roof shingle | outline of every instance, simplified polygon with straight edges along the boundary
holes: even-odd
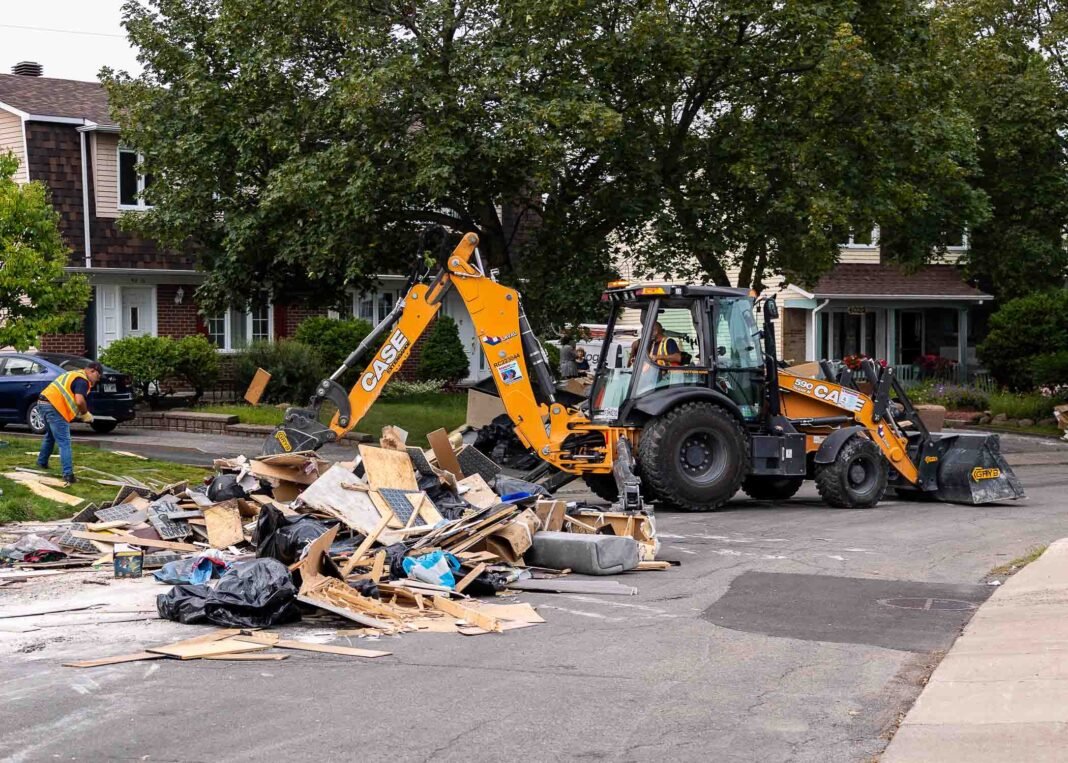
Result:
[[[100,83],[40,77],[0,74],[0,102],[31,115],[85,119],[103,126],[117,126],[110,116],[106,92]]]
[[[952,265],[927,265],[912,273],[904,273],[892,264],[841,263],[828,273],[821,277],[814,287],[806,290],[818,297],[853,296],[884,297],[954,297],[966,299],[992,299],[992,295],[987,294],[965,282],[960,271]]]

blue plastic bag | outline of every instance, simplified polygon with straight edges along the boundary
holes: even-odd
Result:
[[[402,560],[402,564],[405,574],[410,578],[434,585],[444,586],[451,589],[455,588],[456,580],[454,573],[460,572],[460,562],[458,558],[446,552],[435,551],[418,557],[408,557]]]
[[[216,550],[209,550],[194,556],[168,563],[152,574],[158,582],[175,585],[186,583],[198,585],[220,576],[229,565]]]

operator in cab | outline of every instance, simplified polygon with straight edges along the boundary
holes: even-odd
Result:
[[[656,322],[654,329],[654,334],[650,349],[650,358],[657,364],[663,366],[682,366],[682,354],[679,344],[675,339],[665,336],[663,328],[660,322]]]
[[[73,466],[73,458],[70,435],[70,422],[76,419],[88,423],[94,419],[88,409],[87,398],[93,386],[99,382],[103,372],[102,366],[96,362],[91,362],[82,370],[70,371],[59,376],[43,390],[39,398],[39,408],[46,425],[46,429],[37,461],[38,468],[48,470],[49,460],[56,445],[58,444],[64,481],[67,486],[76,482]]]

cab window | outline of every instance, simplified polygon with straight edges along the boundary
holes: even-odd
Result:
[[[716,362],[718,367],[736,369],[753,369],[762,367],[763,361],[760,345],[760,334],[752,310],[752,301],[746,298],[720,298],[715,301],[717,308],[714,334],[716,346]]]

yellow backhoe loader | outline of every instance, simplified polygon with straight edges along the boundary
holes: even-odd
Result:
[[[741,489],[759,499],[787,499],[808,479],[813,479],[823,500],[834,507],[874,507],[889,485],[906,495],[973,504],[1023,497],[1020,483],[1000,453],[997,435],[930,433],[925,427],[891,369],[865,365],[866,380],[811,378],[780,369],[774,350],[775,302],[756,299],[743,289],[673,284],[613,284],[604,294],[613,309],[606,329],[605,348],[622,316],[641,316],[641,331],[627,366],[609,368],[602,352],[588,396],[569,395],[555,386],[542,348],[525,317],[519,293],[487,275],[477,251],[478,237],[469,232],[431,276],[428,266],[419,268],[391,313],[316,391],[308,407],[288,409],[284,421],[266,441],[264,453],[316,449],[351,430],[367,412],[440,309],[446,292],[454,288],[465,304],[491,370],[492,380],[519,439],[559,474],[581,477],[594,492],[631,510],[641,507],[643,498],[685,510],[712,510],[729,500]],[[345,391],[337,381],[375,346],[375,352],[350,391]],[[321,405],[329,399],[338,409],[328,426],[319,420]],[[763,306],[764,328],[759,329],[754,314]]]

